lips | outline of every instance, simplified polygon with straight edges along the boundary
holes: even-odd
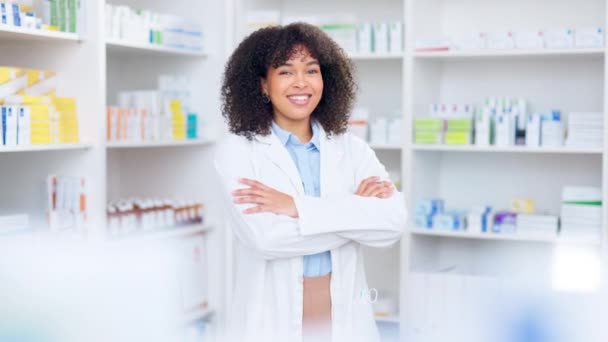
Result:
[[[291,95],[287,96],[287,97],[292,104],[297,105],[306,105],[309,103],[311,96],[312,95],[306,94],[300,94],[298,95]]]

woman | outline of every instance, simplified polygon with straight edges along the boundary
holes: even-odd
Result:
[[[239,339],[267,341],[332,340],[337,341],[356,340],[373,341],[378,339],[371,304],[360,295],[367,292],[361,245],[387,247],[398,241],[406,222],[405,205],[401,194],[395,191],[385,169],[365,142],[347,133],[348,116],[353,104],[356,88],[352,74],[352,66],[342,49],[319,29],[307,24],[297,23],[289,25],[258,30],[244,40],[229,59],[222,84],[223,112],[232,134],[220,144],[215,162],[216,169],[222,181],[229,210],[229,223],[237,239],[235,247],[236,278],[229,330]]]

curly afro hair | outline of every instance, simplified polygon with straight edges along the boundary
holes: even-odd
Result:
[[[273,116],[272,103],[264,103],[260,81],[265,78],[270,67],[278,67],[286,62],[302,47],[307,48],[311,55],[319,61],[324,86],[320,102],[313,112],[312,117],[318,121],[329,136],[343,133],[347,130],[348,120],[354,101],[357,87],[354,80],[352,63],[343,50],[320,29],[312,25],[303,23],[296,23],[283,26],[264,28],[254,32],[241,42],[228,61],[225,70],[221,91],[222,101],[222,114],[227,121],[231,132],[245,137],[250,140],[256,135],[270,135]]]

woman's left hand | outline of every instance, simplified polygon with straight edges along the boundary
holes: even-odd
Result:
[[[279,215],[285,215],[294,218],[298,218],[298,212],[292,197],[287,194],[280,192],[257,181],[244,178],[238,179],[241,184],[249,186],[249,188],[236,190],[232,192],[234,203],[241,204],[256,204],[256,206],[244,210],[243,213],[248,214],[267,212],[273,213]]]

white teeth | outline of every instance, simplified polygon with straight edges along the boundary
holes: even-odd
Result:
[[[304,101],[308,99],[308,96],[304,95],[300,96],[299,95],[297,96],[289,96],[289,98],[297,101]]]

